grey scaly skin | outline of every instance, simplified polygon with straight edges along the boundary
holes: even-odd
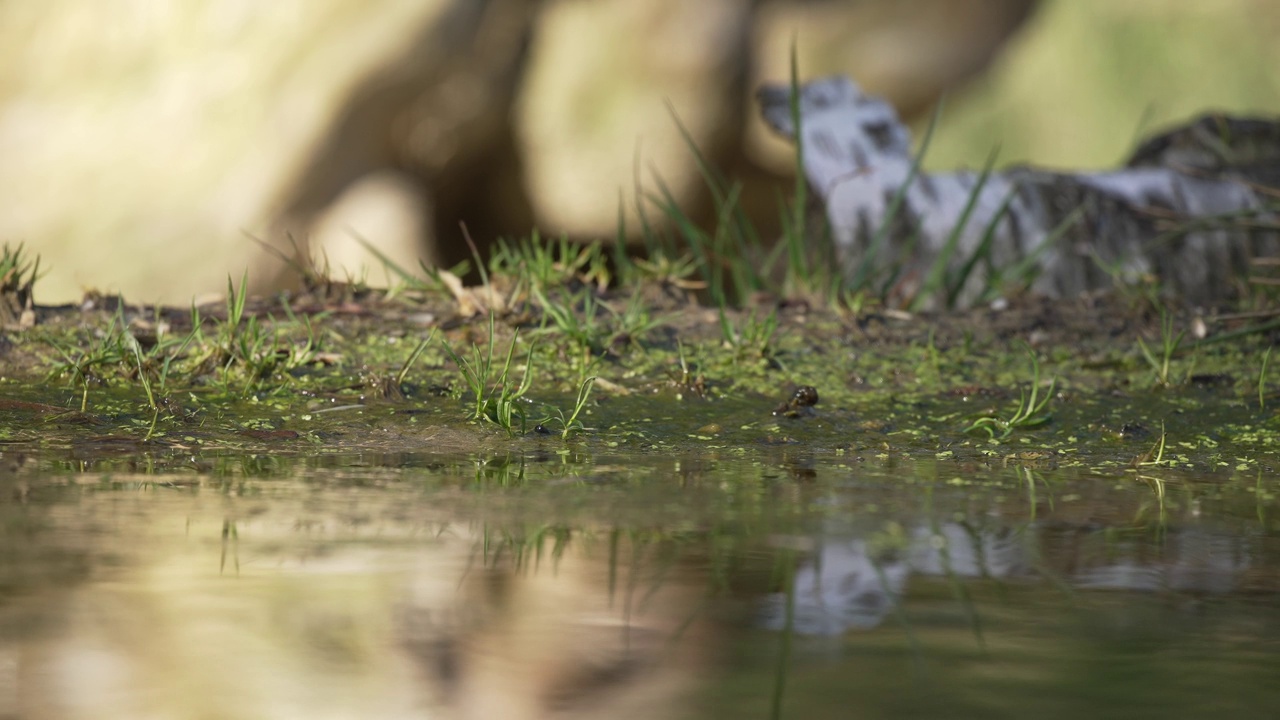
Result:
[[[1165,290],[1192,304],[1213,304],[1238,294],[1255,257],[1280,254],[1280,235],[1275,224],[1276,198],[1258,190],[1259,184],[1280,185],[1280,122],[1209,117],[1155,137],[1142,146],[1128,167],[1106,172],[1062,173],[1023,167],[993,173],[979,190],[979,173],[968,171],[916,175],[908,189],[885,246],[875,256],[876,267],[904,266],[903,283],[918,283],[944,246],[975,191],[978,196],[949,264],[957,266],[975,253],[986,229],[1007,199],[1009,208],[997,219],[989,255],[995,268],[1006,268],[1034,255],[1032,290],[1053,296],[1067,296],[1149,276],[1157,278]],[[865,94],[847,77],[829,77],[801,85],[799,102],[806,178],[822,201],[842,263],[847,268],[856,267],[866,255],[896,193],[908,179],[913,162],[909,131],[886,101]],[[766,123],[785,137],[794,138],[788,85],[764,86],[757,94]],[[958,297],[962,306],[980,299],[988,279],[974,275]],[[1056,239],[1045,241],[1078,208],[1079,217]],[[1214,140],[1234,137],[1245,152],[1231,158],[1234,146]],[[907,257],[907,238],[919,234]]]

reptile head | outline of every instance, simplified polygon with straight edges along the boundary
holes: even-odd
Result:
[[[846,77],[835,76],[812,81],[800,86],[797,105],[802,139],[804,172],[811,184],[823,193],[829,193],[837,185],[856,177],[900,178],[911,165],[910,134],[892,106],[881,98],[863,93],[855,83]],[[792,114],[792,94],[790,85],[769,85],[761,88],[757,95],[766,124],[785,137],[794,140],[796,134]]]
[[[910,138],[905,126],[892,106],[881,98],[863,93],[856,83],[844,76],[832,76],[805,83],[799,87],[799,109],[802,127],[840,128],[840,135],[858,137],[860,145],[877,154],[907,156],[910,151]],[[774,84],[762,86],[757,93],[763,118],[774,131],[790,139],[794,139],[795,131],[792,120],[790,85]]]

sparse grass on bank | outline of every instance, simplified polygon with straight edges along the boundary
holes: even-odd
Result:
[[[498,241],[492,254],[458,268],[402,268],[379,256],[397,282],[387,289],[331,280],[322,262],[287,257],[305,288],[302,294],[250,299],[246,276],[228,284],[225,306],[183,310],[130,306],[124,299],[96,298],[99,310],[46,313],[48,322],[15,335],[22,359],[10,377],[49,381],[37,403],[61,406],[92,418],[118,418],[129,437],[160,444],[228,416],[253,432],[276,432],[281,426],[386,411],[478,428],[495,426],[508,438],[557,433],[563,441],[660,442],[637,422],[665,423],[687,438],[763,437],[765,442],[800,442],[796,436],[857,445],[860,437],[947,453],[958,447],[986,457],[992,445],[1062,435],[1053,452],[1067,452],[1080,436],[1123,437],[1126,428],[1155,426],[1185,402],[1198,374],[1173,377],[1186,330],[1175,333],[1175,315],[1144,285],[1139,302],[1117,292],[1119,309],[1098,298],[1043,303],[1014,291],[1007,310],[920,315],[924,307],[952,308],[983,277],[976,296],[985,301],[1030,284],[1036,252],[1013,267],[993,268],[989,250],[999,212],[968,257],[958,258],[961,236],[995,160],[985,167],[953,232],[910,298],[895,294],[903,267],[880,256],[884,248],[913,241],[894,234],[905,191],[898,191],[865,256],[843,267],[826,235],[807,214],[808,188],[799,180],[789,201],[778,200],[784,231],[777,243],[759,235],[742,213],[740,187],[721,176],[689,142],[717,211],[711,227],[699,226],[677,206],[659,178],[636,187],[633,199],[644,253],[634,258],[618,240],[630,236],[621,212],[616,242],[579,245],[538,235]],[[1247,374],[1251,406],[1265,412],[1269,339],[1279,330],[1261,284],[1247,315],[1200,319],[1209,335],[1195,344],[1200,374],[1227,389]],[[40,263],[6,246],[0,265],[0,297],[27,310]],[[1171,392],[1134,418],[1115,417],[1103,395],[1150,384],[1151,375]],[[772,413],[798,387],[815,387],[823,403],[812,413]],[[1006,412],[995,404],[975,416],[969,398],[1005,397],[1017,390],[1020,400]],[[706,419],[717,405],[763,408],[742,417]],[[1059,384],[1040,383],[1040,357],[1052,362]],[[1243,394],[1229,391],[1230,423],[1250,423],[1234,414]],[[1021,359],[1023,343],[1034,343],[1029,383]],[[911,172],[918,173],[934,128],[930,125]],[[467,288],[459,277],[473,266],[482,284]],[[1157,347],[1142,338],[1155,330],[1161,339]],[[1132,362],[1135,344],[1148,369]],[[803,168],[804,146],[798,144],[795,162]],[[1046,244],[1078,216],[1072,213]],[[802,120],[793,97],[792,121]],[[1272,437],[1263,428],[1249,437]]]
[[[36,327],[14,335],[7,381],[0,381],[0,438],[12,443],[58,443],[87,434],[126,437],[160,455],[181,447],[306,440],[290,452],[368,444],[408,449],[437,446],[414,438],[431,427],[446,427],[455,444],[536,443],[546,434],[558,445],[649,449],[789,444],[875,457],[919,453],[986,462],[1003,457],[1034,463],[1126,466],[1150,447],[1155,430],[1166,425],[1171,449],[1162,468],[1259,463],[1280,445],[1268,417],[1267,340],[1255,333],[1197,349],[1196,376],[1150,394],[1154,368],[1133,358],[1137,337],[1162,331],[1155,318],[1091,300],[1013,306],[997,315],[984,310],[938,316],[869,309],[861,313],[766,302],[744,310],[706,307],[650,283],[627,292],[569,283],[545,298],[580,313],[585,292],[605,329],[589,344],[558,327],[538,300],[517,302],[505,312],[461,318],[456,300],[437,290],[371,294],[358,315],[337,313],[311,295],[255,301],[236,289],[221,312],[164,310],[103,301],[101,310],[45,311]],[[619,321],[639,296],[650,315],[646,330],[614,339]],[[822,400],[808,412],[775,414],[800,386],[813,386]],[[1023,343],[1027,339],[1036,344],[1030,367]],[[1045,365],[1051,367],[1057,384],[1043,382]],[[496,275],[489,282],[502,287],[513,281]]]
[[[39,277],[39,256],[32,261],[21,243],[14,248],[6,242],[0,252],[0,328],[24,324],[24,313],[30,311],[35,283]]]
[[[1051,418],[1048,407],[1053,398],[1056,387],[1056,381],[1051,381],[1047,387],[1042,387],[1040,375],[1040,364],[1033,350],[1029,354],[1031,362],[1031,378],[1027,387],[1019,389],[1019,400],[1011,413],[1004,415],[994,411],[984,414],[968,427],[966,432],[985,431],[991,440],[1005,440],[1016,430],[1034,428],[1049,422]]]

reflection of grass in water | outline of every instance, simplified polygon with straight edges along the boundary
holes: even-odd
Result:
[[[524,487],[527,482],[527,461],[524,456],[508,454],[488,457],[478,457],[474,459],[475,469],[474,483],[479,488],[495,487],[502,488]]]
[[[985,654],[987,650],[981,619],[967,585],[954,571],[949,537],[944,533],[933,510],[933,493],[931,488],[926,494],[923,512],[929,519],[930,544],[937,553],[940,566],[953,596],[968,618],[971,631],[980,650]],[[895,605],[895,614],[903,625],[916,656],[917,669],[923,668],[923,656],[905,616],[900,607],[900,600],[887,593]],[[960,525],[974,545],[975,556],[984,577],[989,578],[980,539],[968,525]],[[876,564],[877,572],[885,583],[883,573]]]
[[[1164,479],[1145,472],[1144,468],[1158,468],[1165,464],[1176,465],[1176,461],[1166,461],[1165,454],[1168,438],[1164,423],[1162,423],[1160,435],[1151,449],[1134,460],[1133,469],[1138,472],[1137,478],[1144,481],[1151,487],[1156,498],[1158,515],[1157,520],[1157,531],[1162,537],[1167,529],[1166,494],[1166,483]]]
[[[967,585],[955,572],[952,559],[949,539],[944,535],[935,518],[931,516],[930,530],[933,538],[939,539],[936,545],[941,567],[957,604],[963,609],[969,621],[971,631],[980,650],[985,654],[987,649],[983,633],[982,621]],[[965,525],[964,529],[979,551],[977,560],[981,563],[983,575],[986,576],[985,562],[981,555],[981,539],[973,535],[970,529]]]
[[[238,552],[238,532],[237,523],[226,518],[223,523],[221,534],[221,551],[219,569],[220,574],[225,571],[228,554],[230,554],[234,567],[235,574],[239,574],[240,568]]]
[[[792,644],[795,631],[795,599],[796,595],[795,582],[797,559],[795,549],[783,548],[776,561],[775,572],[781,572],[780,579],[785,597],[784,616],[784,625],[780,633],[778,653],[774,674],[774,685],[771,698],[770,717],[774,720],[779,720],[782,716],[782,707],[788,674],[790,670]]]
[[[918,676],[923,676],[925,667],[923,649],[903,606],[902,598],[887,590],[891,585],[882,567],[877,563],[872,563],[882,587],[886,589],[886,593],[895,619],[903,630],[912,656],[914,669]]]
[[[536,571],[540,568],[542,559],[547,553],[546,543],[551,542],[550,557],[554,566],[561,558],[575,535],[582,532],[566,525],[550,523],[537,524],[530,530],[522,523],[507,523],[491,524],[487,522],[482,525],[480,549],[483,566],[488,569],[495,569],[508,562],[515,571]]]

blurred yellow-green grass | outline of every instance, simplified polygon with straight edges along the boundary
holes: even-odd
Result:
[[[999,148],[999,165],[1029,163],[1039,166],[1070,169],[1111,167],[1122,162],[1141,137],[1209,110],[1280,116],[1280,4],[1271,0],[1047,0],[984,76],[949,98],[925,163],[935,169],[980,165],[992,148]]]

